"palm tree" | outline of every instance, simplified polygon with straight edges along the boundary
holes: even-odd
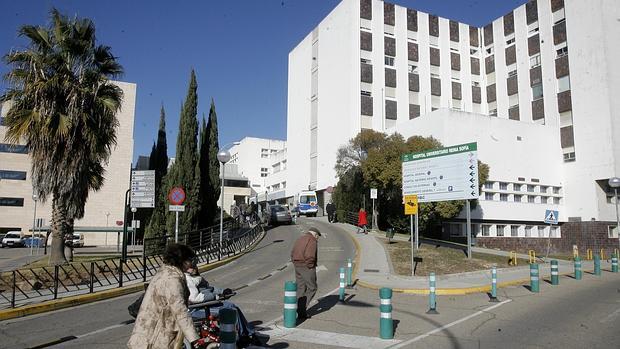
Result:
[[[90,19],[69,18],[52,9],[48,27],[26,25],[19,28],[19,34],[29,40],[27,49],[9,52],[3,59],[11,68],[5,77],[9,87],[0,100],[12,102],[5,121],[7,127],[6,140],[14,144],[25,142],[29,149],[32,165],[31,175],[34,192],[43,200],[52,199],[52,218],[51,231],[53,239],[49,261],[49,265],[65,263],[64,248],[64,236],[73,232],[73,220],[84,217],[84,207],[90,191],[100,189],[104,181],[105,167],[116,141],[117,113],[120,109],[123,97],[123,91],[109,80],[122,75],[122,68],[107,46],[96,45],[95,26]]]

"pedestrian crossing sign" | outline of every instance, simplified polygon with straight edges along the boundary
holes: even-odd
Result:
[[[559,212],[556,210],[546,210],[544,222],[548,224],[558,224],[558,220]]]

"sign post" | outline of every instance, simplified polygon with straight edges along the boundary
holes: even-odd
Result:
[[[417,224],[418,220],[417,218],[418,212],[418,200],[417,195],[405,195],[404,198],[404,205],[405,215],[410,215],[410,229],[411,251],[411,275],[414,276],[414,252],[418,247],[418,238],[417,234],[418,230]],[[413,218],[415,214],[415,238],[414,235],[414,229]],[[415,245],[413,244],[415,239]]]
[[[545,213],[545,217],[544,222],[548,224],[549,224],[549,228],[548,239],[547,249],[545,257],[545,260],[548,256],[550,251],[550,240],[551,236],[552,226],[558,224],[559,211],[557,210],[551,210],[547,209]]]
[[[403,195],[417,194],[419,202],[430,202],[460,200],[466,200],[467,228],[466,226],[468,248],[467,250],[468,258],[471,258],[471,210],[469,200],[478,198],[479,194],[478,185],[478,172],[477,143],[473,142],[449,147],[402,155],[402,178]]]
[[[377,230],[378,228],[377,221],[377,217],[375,209],[375,201],[378,197],[378,192],[376,188],[371,188],[370,191],[370,197],[372,200],[372,230]]]
[[[179,216],[179,212],[184,212],[185,206],[182,205],[186,197],[186,195],[182,187],[174,187],[169,190],[168,198],[171,205],[169,207],[169,211],[175,212],[175,243],[178,242],[178,237],[179,231],[178,226]]]

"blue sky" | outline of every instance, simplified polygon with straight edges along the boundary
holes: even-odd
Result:
[[[340,0],[264,0],[192,1],[60,1],[22,0],[3,2],[0,18],[0,54],[4,55],[13,48],[24,47],[25,41],[17,36],[17,28],[24,24],[43,24],[47,22],[50,8],[55,7],[65,14],[91,18],[95,22],[99,42],[111,47],[126,71],[122,80],[137,83],[134,160],[138,155],[149,153],[156,135],[161,103],[166,108],[169,155],[174,156],[180,108],[186,93],[190,70],[194,68],[198,77],[199,115],[208,114],[209,102],[213,97],[217,108],[221,145],[248,136],[286,139],[286,121],[288,52],[338,4]],[[481,26],[527,1],[520,0],[398,0],[393,3],[474,25]],[[0,62],[0,75],[6,73],[7,66]],[[0,91],[4,91],[6,84],[1,81]]]

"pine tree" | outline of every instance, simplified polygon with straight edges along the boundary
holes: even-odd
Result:
[[[179,186],[183,188],[186,194],[186,199],[184,204],[186,208],[185,212],[179,215],[179,230],[181,234],[195,230],[198,226],[197,219],[200,208],[197,196],[196,170],[197,166],[197,135],[198,131],[197,112],[197,85],[195,72],[192,69],[188,91],[180,116],[179,129],[176,146],[176,158],[167,183],[171,186]],[[169,214],[167,218],[167,227],[174,226],[175,215]]]
[[[206,186],[204,190],[204,207],[203,211],[205,226],[214,224],[218,215],[218,201],[220,194],[220,165],[217,156],[219,148],[217,117],[214,100],[212,98],[210,107],[209,116],[205,132],[205,142],[208,146],[208,153],[205,160],[205,164],[201,169],[205,178]]]
[[[155,170],[155,208],[149,220],[147,228],[145,232],[146,237],[161,236],[166,234],[165,220],[167,203],[166,200],[167,188],[163,188],[164,182],[164,178],[167,174],[168,161],[166,128],[165,115],[165,111],[163,105],[161,107],[158,134],[156,143],[154,143],[149,161],[149,170]]]

